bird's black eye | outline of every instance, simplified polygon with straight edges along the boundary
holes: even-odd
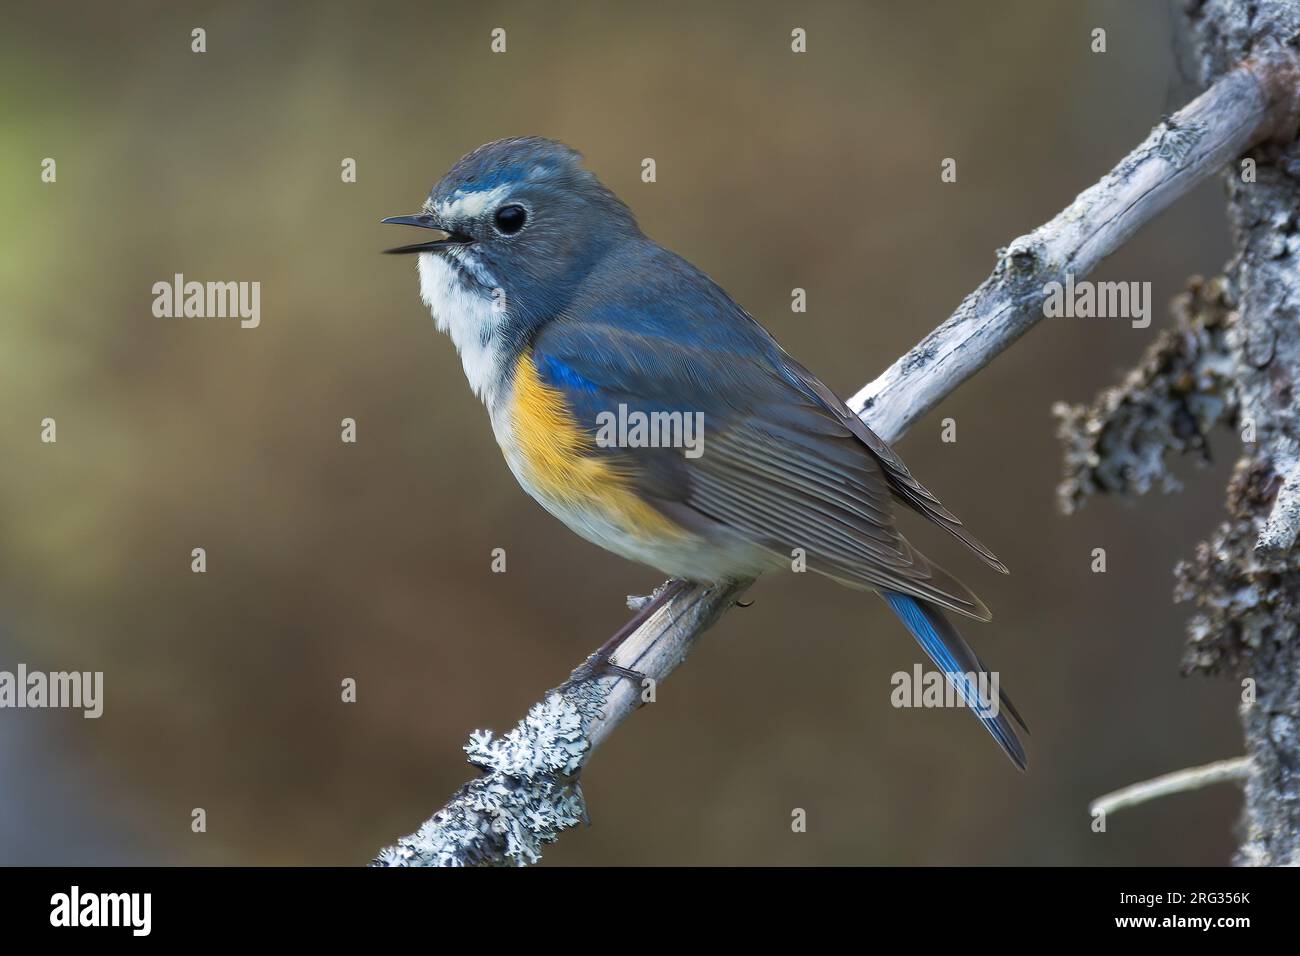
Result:
[[[502,207],[496,211],[494,218],[495,225],[498,231],[506,235],[511,235],[516,233],[524,226],[527,216],[526,210],[520,205],[511,204]]]

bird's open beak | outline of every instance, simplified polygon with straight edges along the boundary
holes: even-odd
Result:
[[[445,238],[383,250],[385,254],[405,254],[423,252],[434,252],[472,241],[471,237],[455,233],[439,223],[434,216],[427,214],[390,217],[380,221],[384,224],[397,224],[437,230],[447,233]]]

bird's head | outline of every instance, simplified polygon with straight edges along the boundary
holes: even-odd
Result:
[[[456,306],[445,298],[462,294],[499,303],[499,311],[511,322],[533,323],[558,312],[595,263],[619,240],[641,234],[629,209],[581,163],[581,154],[555,141],[534,137],[494,141],[466,155],[433,187],[419,214],[388,218],[384,222],[442,231],[445,236],[388,250],[391,254],[419,254],[423,292],[442,328],[454,319],[439,312]],[[430,288],[431,281],[440,284],[440,290]]]

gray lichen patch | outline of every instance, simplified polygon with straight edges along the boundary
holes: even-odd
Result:
[[[447,805],[415,832],[382,851],[374,863],[380,866],[526,865],[539,861],[543,845],[554,842],[561,832],[585,820],[585,808],[576,775],[590,749],[587,728],[606,698],[604,680],[592,680],[551,692],[544,700],[534,706],[515,728],[498,738],[489,731],[474,731],[465,747],[469,762],[485,771],[485,776],[463,786]]]
[[[1177,124],[1171,118],[1167,118],[1155,131],[1157,137],[1155,147],[1156,153],[1175,166],[1180,165],[1204,135],[1206,131],[1204,124],[1198,123]]]
[[[1281,480],[1270,468],[1254,459],[1244,456],[1237,464],[1228,487],[1227,505],[1228,519],[1215,530],[1209,540],[1198,545],[1193,558],[1180,562],[1175,569],[1175,601],[1193,603],[1197,610],[1188,625],[1188,639],[1183,662],[1184,672],[1248,674],[1253,659],[1265,657],[1294,638],[1300,614],[1300,567],[1294,558],[1266,558],[1253,547]]]
[[[1054,404],[1052,411],[1058,422],[1056,432],[1063,444],[1064,474],[1058,489],[1058,504],[1067,515],[1074,512],[1093,494],[1144,494],[1155,488],[1168,492],[1178,490],[1181,485],[1165,464],[1168,453],[1195,454],[1201,462],[1209,460],[1208,432],[1218,423],[1235,424],[1238,406],[1229,336],[1237,317],[1224,278],[1205,281],[1195,276],[1172,304],[1175,327],[1163,331],[1120,385],[1105,389],[1091,405]]]

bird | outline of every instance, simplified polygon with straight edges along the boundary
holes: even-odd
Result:
[[[999,573],[1008,568],[911,474],[901,458],[826,385],[782,348],[767,330],[700,269],[643,234],[631,209],[584,166],[581,153],[555,140],[527,135],[486,143],[464,156],[432,187],[418,214],[384,218],[381,222],[438,231],[439,237],[383,251],[416,257],[420,297],[458,352],[468,383],[486,407],[497,443],[521,488],[579,536],[619,556],[653,567],[674,581],[708,585],[747,580],[792,565],[792,555],[801,554],[805,567],[853,589],[878,592],[1016,767],[1026,769],[1026,752],[1009,718],[1028,730],[1006,693],[979,693],[988,670],[944,612],[990,621],[990,610],[972,591],[913,548],[894,525],[896,504],[943,528]]]

